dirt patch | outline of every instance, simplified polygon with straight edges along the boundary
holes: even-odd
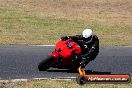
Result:
[[[131,26],[132,26],[132,1],[130,0],[95,0],[97,1],[89,0],[52,0],[1,0],[2,3],[0,3],[1,6],[7,6],[14,9],[21,10],[30,14],[31,15],[39,16],[45,18],[45,17],[58,18],[64,18],[72,20],[82,20],[90,22],[97,22],[99,23],[111,25],[112,24],[125,24]]]

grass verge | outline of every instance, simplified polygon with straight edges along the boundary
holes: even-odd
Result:
[[[82,85],[77,84],[75,79],[70,80],[72,81],[60,80],[32,80],[25,82],[20,82],[6,83],[0,83],[0,87],[7,88],[107,88],[105,87],[110,88],[132,88],[132,82],[131,82],[127,84],[87,84],[89,83]]]
[[[41,17],[29,15],[23,12],[20,12],[16,10],[12,10],[4,8],[0,8],[0,38],[0,44],[54,44],[58,41],[61,36],[68,35],[72,35],[81,34],[82,30],[86,28],[91,28],[95,31],[93,32],[98,35],[100,40],[100,44],[103,46],[123,46],[132,45],[132,38],[131,40],[132,34],[132,27],[125,24],[118,24],[109,25],[101,24],[97,22],[89,22],[82,20],[70,20],[65,18],[61,18],[43,17],[43,18]]]

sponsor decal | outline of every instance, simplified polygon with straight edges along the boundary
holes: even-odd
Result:
[[[79,71],[79,75],[77,77],[77,81],[76,79],[77,83],[81,84],[85,84],[86,82],[91,83],[128,83],[132,80],[131,79],[130,75],[126,74],[107,74],[109,75],[105,74],[107,75],[103,74],[104,75],[100,74],[95,74],[97,75],[93,74],[95,75],[87,74],[86,73],[84,69],[80,69],[82,68],[80,66],[78,70]]]
[[[87,82],[125,82],[129,83],[130,81],[130,76],[126,74],[113,74],[109,75],[87,75],[83,76],[85,77]]]

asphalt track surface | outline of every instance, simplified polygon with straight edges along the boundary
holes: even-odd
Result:
[[[41,78],[52,78],[71,77],[76,77],[77,73],[71,73],[66,71],[68,70],[62,70],[51,68],[47,71],[38,71],[37,66],[40,61],[46,58],[48,54],[54,50],[54,46],[33,46],[15,45],[11,45],[7,46],[1,45],[0,48],[0,79],[22,79]],[[86,67],[86,70],[88,74],[128,74],[132,75],[132,47],[101,47],[100,50],[100,52],[96,59],[88,64]]]

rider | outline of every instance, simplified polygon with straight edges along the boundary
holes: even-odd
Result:
[[[61,40],[65,41],[66,40],[70,38],[80,46],[83,50],[83,52],[81,56],[76,56],[79,58],[81,58],[80,66],[83,68],[85,68],[86,65],[91,61],[95,59],[99,52],[99,40],[97,36],[92,33],[94,32],[90,29],[85,29],[82,34],[82,35],[69,36],[65,36],[61,37]]]

